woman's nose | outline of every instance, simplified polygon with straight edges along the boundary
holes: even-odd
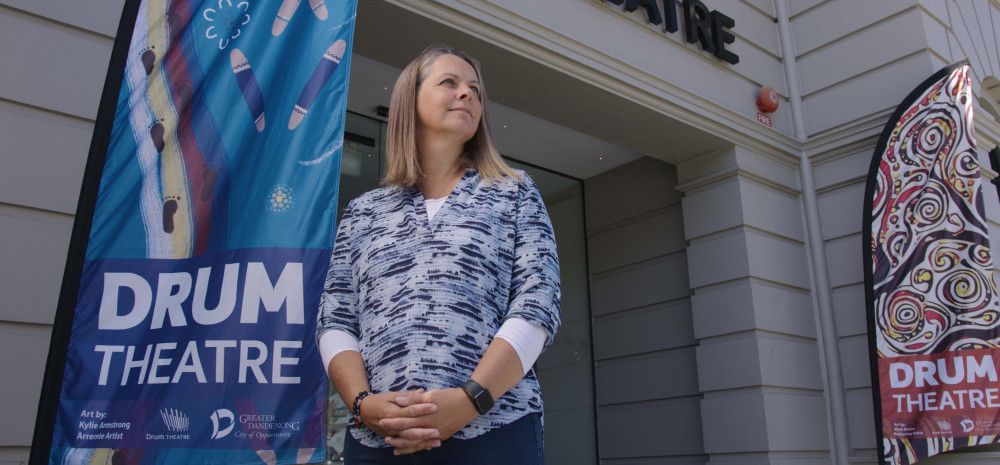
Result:
[[[459,86],[459,93],[458,98],[461,100],[472,100],[472,92],[470,86],[464,84]]]

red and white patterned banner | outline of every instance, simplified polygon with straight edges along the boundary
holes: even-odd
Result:
[[[963,447],[997,442],[1000,429],[1000,366],[1000,318],[988,232],[984,218],[984,203],[974,129],[969,65],[963,64],[943,69],[920,85],[903,101],[885,127],[870,167],[865,200],[864,243],[866,288],[877,428],[881,441],[880,464],[911,464],[921,459]]]

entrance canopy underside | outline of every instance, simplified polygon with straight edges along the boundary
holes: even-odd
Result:
[[[480,60],[492,105],[491,112],[492,125],[502,152],[530,163],[580,178],[587,178],[645,155],[674,163],[728,147],[728,142],[634,102],[434,20],[381,0],[367,0],[359,2],[354,53],[360,58],[352,65],[351,110],[373,113],[376,106],[388,104],[389,94],[398,71],[428,45],[441,42],[463,50]]]

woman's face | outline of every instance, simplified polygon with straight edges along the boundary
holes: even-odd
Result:
[[[416,108],[418,128],[424,135],[437,135],[461,138],[464,143],[475,135],[481,117],[482,107],[480,99],[480,85],[474,68],[462,58],[454,55],[447,54],[437,57],[431,64],[417,92]]]

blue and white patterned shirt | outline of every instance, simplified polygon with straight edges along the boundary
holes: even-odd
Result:
[[[524,173],[520,181],[510,178],[491,182],[483,181],[476,170],[469,169],[462,177],[439,212],[429,222],[421,192],[415,188],[385,187],[371,191],[350,202],[339,225],[319,313],[318,334],[331,329],[343,330],[358,338],[372,390],[378,392],[457,387],[468,380],[504,320],[515,316],[542,327],[547,334],[546,347],[560,325],[560,275],[554,235],[541,195],[532,180]],[[529,412],[542,412],[541,391],[533,369],[518,384],[499,399],[491,411],[476,418],[453,437],[469,439],[516,420]],[[354,437],[369,447],[387,446],[373,432],[353,430]]]

